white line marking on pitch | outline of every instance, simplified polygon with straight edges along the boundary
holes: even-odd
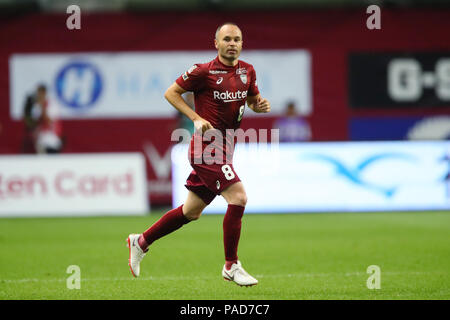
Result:
[[[128,281],[132,280],[147,281],[169,281],[192,280],[209,280],[219,278],[219,276],[182,276],[140,277],[136,279],[130,276],[131,277],[113,278],[115,277],[107,278],[83,278],[80,280],[84,282],[87,281],[91,282],[102,281]],[[354,272],[350,273],[308,273],[286,274],[278,274],[256,275],[256,278],[290,278],[313,277],[344,276],[348,277],[353,276],[364,276],[367,274],[363,272]],[[17,283],[40,282],[66,282],[66,278],[52,278],[48,279],[28,278],[22,279],[0,279],[0,283]],[[446,274],[442,272],[383,272],[383,275],[421,275]]]

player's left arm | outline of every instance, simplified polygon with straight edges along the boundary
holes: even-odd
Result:
[[[248,96],[247,99],[247,104],[250,109],[257,113],[266,113],[270,112],[271,108],[270,103],[267,99],[261,97],[259,93],[255,96]]]

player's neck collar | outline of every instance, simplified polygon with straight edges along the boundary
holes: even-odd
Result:
[[[234,66],[225,65],[225,64],[221,62],[218,55],[217,55],[216,59],[215,59],[217,63],[221,66],[225,68],[231,69],[235,69],[239,67],[240,61],[238,60],[237,64]]]

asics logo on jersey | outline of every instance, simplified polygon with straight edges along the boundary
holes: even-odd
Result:
[[[225,102],[240,101],[238,100],[246,99],[247,95],[247,91],[245,91],[229,92],[228,90],[225,92],[214,91],[213,94],[214,99],[221,100],[223,100]]]
[[[216,80],[216,84],[218,84],[222,83],[223,79],[223,77],[219,77],[217,81]]]

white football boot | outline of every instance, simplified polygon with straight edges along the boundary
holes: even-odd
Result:
[[[238,259],[237,263],[233,264],[230,269],[231,270],[226,270],[225,265],[224,266],[222,271],[222,275],[224,279],[228,281],[232,281],[241,286],[252,286],[257,284],[258,280],[253,277],[246,272],[242,266],[240,261]]]
[[[134,277],[138,277],[140,273],[140,264],[143,258],[145,257],[146,253],[144,252],[143,251],[139,245],[138,240],[139,240],[140,234],[130,234],[127,239],[127,245],[129,249],[129,262],[128,264],[130,268],[131,272]]]

